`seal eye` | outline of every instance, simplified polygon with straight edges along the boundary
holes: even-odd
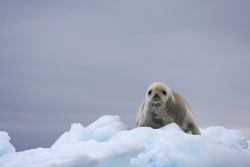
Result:
[[[152,92],[151,89],[148,93],[149,96]]]
[[[162,91],[163,95],[166,95],[166,91],[162,90],[164,91]]]

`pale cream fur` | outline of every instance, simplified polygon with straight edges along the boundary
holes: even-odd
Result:
[[[136,121],[138,127],[147,126],[145,127],[159,128],[164,126],[170,123],[174,122],[179,125],[182,130],[186,132],[190,131],[196,135],[201,135],[198,126],[197,126],[191,109],[187,102],[178,94],[175,92],[170,90],[168,86],[163,83],[159,82],[155,82],[149,86],[146,93],[146,97],[139,110],[137,116]]]

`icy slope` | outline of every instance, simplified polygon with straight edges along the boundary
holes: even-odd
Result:
[[[6,132],[0,131],[0,157],[6,154],[13,153],[15,152],[15,149],[12,144],[9,143],[10,138]]]
[[[205,129],[201,129],[202,136],[196,136],[184,133],[177,125],[173,123],[160,129],[153,129],[145,127],[129,130],[128,126],[122,123],[118,116],[104,116],[85,128],[80,124],[73,124],[69,132],[65,132],[54,144],[51,148],[39,148],[16,153],[10,153],[15,150],[5,151],[5,146],[0,147],[0,152],[7,154],[0,158],[0,167],[21,167],[25,166],[36,167],[122,167],[187,167],[213,167],[217,166],[224,167],[239,167],[241,166],[250,167],[250,150],[248,144],[249,142],[240,131],[228,130],[222,127],[212,127]],[[4,144],[10,145],[8,141]],[[0,141],[2,143],[1,136]],[[6,133],[5,140],[6,141]]]

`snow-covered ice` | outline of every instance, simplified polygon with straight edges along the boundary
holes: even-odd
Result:
[[[6,154],[13,153],[15,152],[15,149],[11,143],[9,142],[10,138],[7,133],[7,132],[0,131],[0,157]]]
[[[9,142],[9,137],[6,132],[0,132],[0,167],[22,167],[26,166],[31,167],[202,167],[213,167],[217,166],[224,167],[250,167],[250,151],[249,146],[250,142],[244,136],[242,132],[235,130],[229,130],[223,127],[210,127],[205,129],[201,129],[201,136],[184,133],[175,123],[170,124],[160,129],[154,129],[146,127],[135,128],[131,130],[126,124],[122,123],[119,116],[104,116],[85,128],[80,123],[71,125],[71,129],[63,134],[50,148],[38,148],[15,153],[14,147]]]

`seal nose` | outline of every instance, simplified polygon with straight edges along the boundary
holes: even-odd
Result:
[[[153,97],[154,102],[155,101],[159,101],[160,99],[160,97],[156,92]]]
[[[158,93],[155,93],[154,97],[159,97]]]

